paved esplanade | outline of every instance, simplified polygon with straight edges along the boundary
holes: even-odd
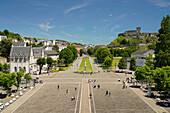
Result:
[[[122,89],[122,82],[117,81],[118,79],[125,80],[125,74],[117,74],[112,72],[104,73],[100,67],[94,63],[93,59],[90,59],[92,66],[94,70],[100,71],[100,73],[90,75],[73,73],[74,71],[78,69],[82,59],[77,59],[74,63],[68,70],[63,72],[59,72],[55,74],[48,75],[44,75],[40,76],[40,80],[44,80],[44,84],[37,84],[35,89],[29,91],[12,104],[5,109],[2,113],[137,113],[154,113],[169,112],[164,109],[156,105],[155,106],[155,102],[148,98],[144,97],[140,90],[130,88]],[[89,79],[97,81],[95,82],[88,83]],[[106,91],[111,92],[111,95],[105,95]],[[94,85],[100,85],[100,88],[94,88]],[[90,92],[92,94],[92,98],[90,100],[89,96]],[[71,101],[71,97],[75,97],[75,100]],[[67,89],[70,92],[66,93]],[[58,90],[58,84],[60,87]],[[74,90],[76,86],[77,90]],[[126,75],[129,76],[131,75]]]

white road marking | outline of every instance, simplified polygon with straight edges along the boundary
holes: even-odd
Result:
[[[45,85],[44,84],[40,87],[33,93],[22,102],[19,106],[15,108],[15,110],[10,113],[13,113],[23,104],[33,95],[41,88],[43,88],[41,87]]]
[[[79,109],[79,113],[81,113],[81,110],[82,100],[83,88],[83,80],[82,78],[82,83],[81,92],[80,105]]]
[[[76,113],[77,109],[77,105],[79,96],[80,88],[80,84],[79,82],[79,87],[77,95],[76,105],[75,108],[75,112],[73,113]]]
[[[93,101],[94,113],[96,113],[95,105],[94,98],[94,97],[92,85],[91,83],[91,87],[92,97]]]
[[[109,79],[110,79],[110,76],[107,74],[106,74]]]
[[[135,91],[130,88],[133,92],[135,92],[136,96],[137,95],[145,102],[154,110],[157,112],[155,113],[158,113],[153,107],[142,98],[138,95]]]
[[[91,113],[91,99],[89,98],[89,109],[90,113]],[[88,94],[90,94],[89,89],[89,82],[88,85]],[[89,97],[89,95],[87,96]],[[87,82],[88,82],[88,81],[87,80]]]

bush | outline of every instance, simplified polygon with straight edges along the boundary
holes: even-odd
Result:
[[[52,70],[49,72],[59,72],[59,70],[55,69],[57,70]]]
[[[59,67],[59,71],[63,71],[65,70],[61,67]]]

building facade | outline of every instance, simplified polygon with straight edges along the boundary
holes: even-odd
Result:
[[[25,70],[24,71],[25,73],[29,73],[33,70],[32,67],[34,63],[34,58],[32,48],[31,46],[25,47],[16,47],[12,46],[10,54],[10,73],[15,72],[21,71],[20,70],[21,68]]]
[[[139,50],[138,50],[132,53],[131,56],[131,57],[135,57],[136,63],[136,67],[143,67],[141,66],[145,65],[146,59],[147,56],[152,55],[153,59],[155,57],[154,50],[141,49]]]

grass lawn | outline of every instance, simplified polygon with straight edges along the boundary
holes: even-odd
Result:
[[[83,57],[82,61],[78,70],[76,71],[79,72],[83,72],[81,71],[86,72],[94,72],[94,71],[91,66],[91,64],[89,60],[89,57],[85,58]],[[85,71],[84,67],[85,69],[85,61],[86,63],[86,71]]]
[[[62,68],[64,70],[62,71],[68,70],[69,67],[73,65],[72,64],[76,61],[76,59],[71,63],[67,65],[69,66],[67,66],[64,64],[58,68]]]
[[[88,57],[91,59],[96,59],[96,57]]]
[[[117,66],[119,62],[119,60],[122,58],[120,57],[114,57],[114,59],[112,63],[112,66],[110,67],[104,66],[102,63],[101,66],[104,70],[105,69],[115,69],[115,64]]]

